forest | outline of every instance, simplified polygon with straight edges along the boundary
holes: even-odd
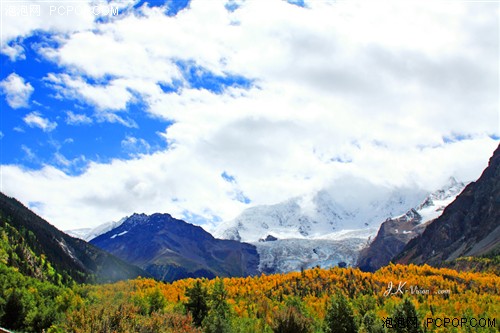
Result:
[[[21,332],[110,332],[281,332],[419,332],[499,332],[497,318],[500,308],[500,281],[494,273],[457,272],[451,269],[409,265],[390,265],[374,273],[365,273],[353,268],[312,269],[293,273],[240,278],[188,279],[165,283],[143,278],[102,285],[76,284],[66,285],[25,276],[16,269],[0,263],[0,325]],[[472,319],[484,319],[484,326],[440,327],[426,323],[429,318],[465,318],[469,324]]]

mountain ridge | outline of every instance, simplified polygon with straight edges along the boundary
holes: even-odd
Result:
[[[127,218],[117,227],[93,239],[91,243],[118,256],[122,259],[137,265],[151,274],[156,278],[165,281],[172,281],[180,278],[193,277],[240,276],[254,275],[258,273],[258,255],[254,246],[236,241],[216,239],[202,228],[174,218],[169,214],[156,213],[151,215],[141,214],[135,214]]]
[[[30,237],[24,237],[30,247],[37,256],[44,255],[57,271],[65,273],[77,282],[109,282],[141,276],[149,276],[146,272],[115,257],[82,240],[71,237],[58,229],[40,217],[17,200],[0,193],[0,215],[2,219],[6,219],[7,223],[20,232],[30,235]]]

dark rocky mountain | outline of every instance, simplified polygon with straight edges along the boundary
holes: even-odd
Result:
[[[469,184],[445,210],[441,216],[428,225],[423,233],[409,242],[402,251],[394,258],[394,262],[403,263],[428,264],[437,266],[460,257],[469,256],[480,256],[498,252],[500,245],[500,144],[490,159],[488,166],[477,181]]]
[[[404,215],[398,218],[386,220],[381,226],[375,238],[372,243],[361,251],[358,258],[357,267],[364,271],[373,272],[389,263],[394,256],[400,253],[408,242],[413,238],[420,234],[425,229],[425,225],[421,224],[422,218],[415,209],[412,209]]]
[[[62,232],[37,215],[15,199],[0,193],[0,228],[5,238],[17,244],[9,244],[9,248],[14,251],[4,251],[7,262],[11,265],[25,265],[30,262],[33,267],[24,269],[28,275],[40,275],[40,269],[35,268],[35,263],[41,258],[49,262],[54,269],[65,279],[69,278],[77,282],[109,282],[149,275],[138,267],[131,265],[112,255],[82,240],[74,238]]]
[[[258,273],[259,256],[254,246],[236,241],[215,239],[212,235],[198,226],[173,218],[168,214],[154,214],[150,216],[143,214],[134,214],[116,228],[91,240],[91,243],[121,258],[142,268],[158,279],[168,281],[190,277],[241,276],[254,275]]]

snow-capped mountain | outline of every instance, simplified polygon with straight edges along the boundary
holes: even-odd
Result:
[[[401,215],[423,202],[428,193],[420,189],[408,188],[390,188],[373,184],[366,181],[347,179],[338,182],[334,188],[320,190],[312,196],[305,196],[293,198],[281,203],[270,205],[256,206],[245,210],[238,217],[233,220],[221,223],[214,231],[215,237],[250,242],[256,242],[260,239],[264,239],[269,235],[282,239],[332,239],[353,238],[352,232],[362,232],[365,238],[375,234],[382,222],[391,217]]]
[[[256,246],[260,257],[260,270],[269,273],[294,271],[319,265],[325,268],[336,266],[343,262],[349,266],[355,265],[362,249],[374,238],[382,224],[388,226],[388,221],[392,221],[391,228],[386,226],[384,235],[388,232],[397,234],[393,237],[384,237],[385,240],[394,238],[401,242],[397,249],[403,248],[407,241],[423,229],[415,226],[438,217],[444,209],[464,189],[464,185],[451,177],[447,184],[437,191],[430,194],[422,190],[409,188],[398,188],[392,189],[360,181],[346,180],[333,189],[323,189],[310,198],[304,197],[293,198],[277,205],[257,206],[246,210],[235,219],[221,224],[214,232],[216,237],[232,239],[249,242]],[[409,225],[403,228],[403,222]],[[387,257],[390,260],[395,253]]]
[[[78,238],[84,240],[88,242],[97,237],[108,232],[109,231],[114,229],[120,226],[127,218],[127,217],[117,221],[107,222],[103,224],[97,226],[93,228],[86,228],[67,230],[63,231],[67,234],[73,237]]]

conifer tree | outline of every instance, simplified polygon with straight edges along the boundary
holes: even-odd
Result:
[[[200,280],[197,280],[192,288],[188,288],[186,291],[186,295],[189,299],[185,305],[186,310],[192,315],[193,322],[195,326],[200,327],[202,323],[208,312],[208,306],[207,302],[208,298],[208,293],[206,289],[201,284]]]
[[[405,298],[395,309],[392,317],[395,322],[394,328],[394,332],[399,333],[421,333],[422,331],[421,325],[418,319],[417,312],[414,305],[409,298]]]
[[[226,333],[231,332],[231,327],[229,318],[230,312],[229,306],[227,302],[227,291],[222,280],[223,279],[217,279],[214,285],[212,293],[210,295],[210,309],[202,324],[203,324],[204,332],[207,333]]]
[[[374,311],[370,310],[363,316],[362,325],[360,329],[360,332],[372,333],[383,333],[384,331],[384,325],[380,317],[378,319]]]
[[[330,303],[327,309],[327,312],[325,320],[325,332],[330,333],[357,333],[357,327],[354,316],[352,308],[350,304],[344,295],[339,292],[330,300]]]

